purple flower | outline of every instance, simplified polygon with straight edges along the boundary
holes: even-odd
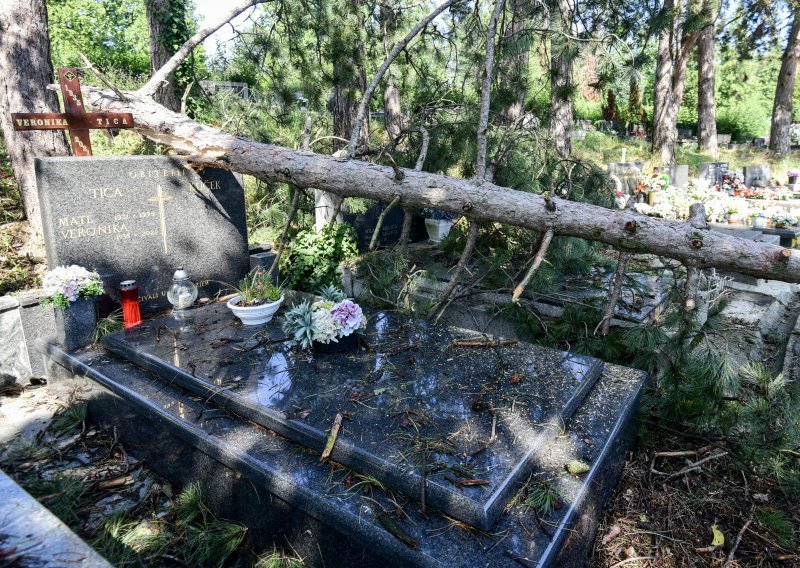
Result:
[[[357,330],[363,328],[366,324],[366,320],[363,314],[361,307],[357,304],[350,300],[345,300],[334,305],[331,309],[331,314],[334,320],[341,329],[341,337],[348,336]]]

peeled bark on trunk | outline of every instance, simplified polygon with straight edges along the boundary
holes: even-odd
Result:
[[[790,148],[790,131],[792,120],[793,95],[797,78],[798,64],[800,60],[800,9],[796,9],[792,26],[787,46],[784,52],[774,101],[770,140],[770,149],[782,156],[788,153]]]
[[[64,131],[14,131],[10,114],[14,112],[60,112],[57,95],[46,87],[53,81],[54,73],[51,61],[46,4],[44,0],[1,0],[0,5],[0,110],[0,125],[20,193],[26,217],[35,231],[41,232],[42,224],[33,161],[34,157],[70,155]]]
[[[699,149],[716,158],[719,153],[717,136],[715,90],[715,51],[716,25],[713,21],[702,33],[698,43],[698,135]]]
[[[389,202],[399,194],[404,207],[429,207],[457,213],[467,213],[471,220],[503,223],[540,231],[551,227],[557,235],[572,236],[605,243],[628,252],[646,252],[701,266],[711,266],[764,278],[800,283],[800,256],[780,246],[754,242],[705,229],[692,228],[688,223],[647,217],[626,211],[615,211],[588,204],[551,198],[549,209],[543,198],[534,194],[505,188],[486,181],[479,185],[467,180],[406,169],[399,181],[392,168],[355,160],[348,160],[298,151],[244,139],[198,123],[183,115],[171,112],[138,93],[129,93],[127,102],[120,101],[112,91],[88,86],[84,89],[86,105],[93,110],[126,111],[133,114],[139,132],[152,140],[171,146],[197,164],[217,165],[268,181],[290,183],[302,188],[314,187],[343,196],[361,197]]]
[[[168,33],[167,34],[168,25],[165,21],[166,16],[170,13],[170,6],[174,0],[149,0],[145,1],[149,33],[149,47],[151,70],[152,75],[163,66],[174,55],[174,51],[167,41]],[[180,105],[176,91],[175,73],[173,72],[166,76],[165,80],[154,94],[154,99],[162,105],[174,111],[179,111]]]
[[[572,98],[573,78],[573,57],[570,52],[569,39],[562,35],[571,33],[573,14],[573,10],[567,0],[558,0],[560,23],[551,37],[551,100],[549,133],[558,155],[565,158],[571,156],[571,140],[570,135],[573,125],[573,102]]]
[[[402,133],[404,119],[401,108],[399,91],[391,80],[384,91],[384,119],[385,129],[389,138],[389,143],[393,144]]]

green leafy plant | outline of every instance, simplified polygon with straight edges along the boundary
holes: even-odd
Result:
[[[358,256],[357,241],[354,229],[346,224],[325,225],[319,234],[312,230],[299,232],[281,260],[281,272],[286,278],[285,287],[313,293],[324,285],[337,285],[340,281],[340,271],[339,266],[343,261]]]
[[[282,289],[272,283],[270,275],[258,267],[252,271],[244,278],[239,282],[238,286],[234,287],[235,293],[240,296],[239,306],[258,306],[267,303],[275,302],[281,298],[282,293]]]
[[[121,330],[123,326],[122,309],[118,309],[99,321],[96,326],[94,334],[94,341],[96,342],[106,335]]]
[[[318,290],[317,294],[325,300],[332,302],[340,302],[347,299],[347,295],[339,288],[333,285],[328,284],[328,285],[323,286]]]
[[[534,481],[530,487],[528,495],[523,504],[527,507],[533,508],[541,516],[545,516],[551,513],[561,503],[561,496],[558,490],[548,481]]]
[[[310,347],[313,341],[316,330],[313,318],[313,309],[310,302],[306,301],[295,306],[284,315],[285,320],[283,328],[285,332],[291,336],[293,340],[304,348]]]

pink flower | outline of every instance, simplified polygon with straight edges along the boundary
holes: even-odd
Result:
[[[360,306],[350,300],[345,300],[334,305],[331,309],[331,314],[334,320],[342,329],[341,333],[342,337],[348,336],[366,325],[366,320]]]

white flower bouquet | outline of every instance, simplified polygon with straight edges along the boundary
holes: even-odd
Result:
[[[64,309],[81,297],[90,297],[102,295],[104,291],[101,280],[98,274],[77,265],[59,266],[47,272],[43,279],[42,286],[46,295],[41,302],[42,307],[50,305]]]

